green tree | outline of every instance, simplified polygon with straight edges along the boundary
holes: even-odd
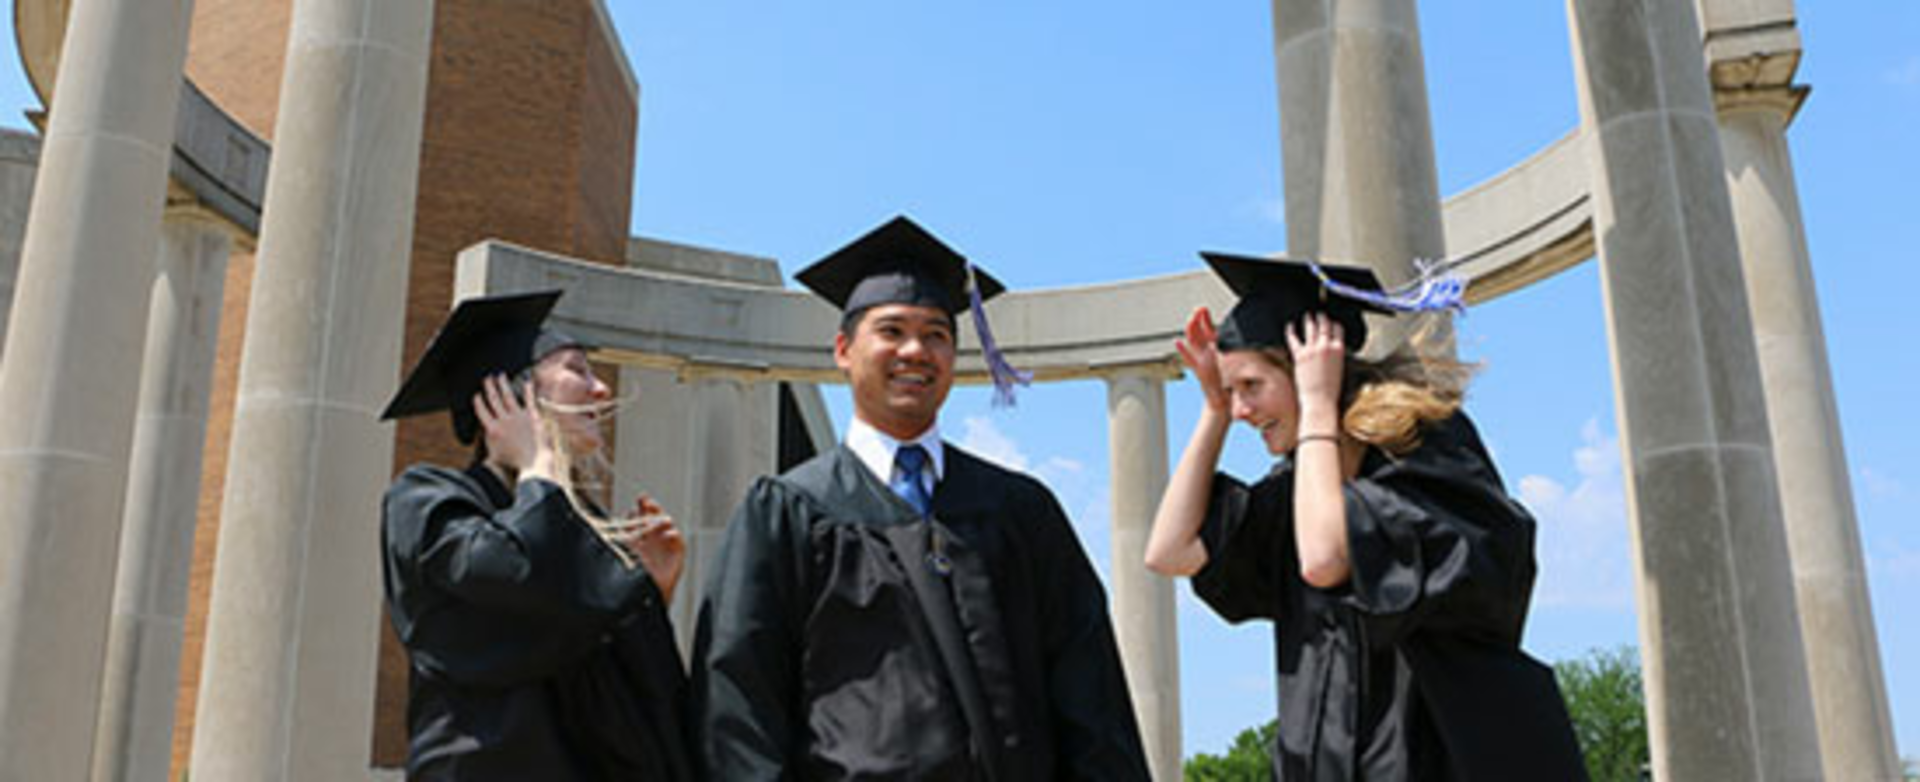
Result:
[[[1274,778],[1268,748],[1276,738],[1277,722],[1271,721],[1263,726],[1244,730],[1236,737],[1228,751],[1222,756],[1198,754],[1188,759],[1182,768],[1186,782],[1269,782]]]
[[[1592,782],[1638,782],[1650,761],[1640,664],[1631,646],[1609,650],[1593,650],[1583,659],[1564,661],[1554,667]],[[1278,722],[1242,731],[1224,755],[1197,754],[1187,760],[1183,769],[1187,782],[1268,782],[1273,774],[1268,750],[1275,738]],[[1920,782],[1920,774],[1908,771],[1910,781]]]
[[[1920,782],[1920,758],[1905,758],[1902,762],[1903,781],[1907,782]]]
[[[1628,646],[1611,650],[1592,650],[1585,659],[1562,661],[1555,665],[1556,675],[1593,782],[1630,782],[1641,779],[1650,758],[1640,666],[1635,651]]]

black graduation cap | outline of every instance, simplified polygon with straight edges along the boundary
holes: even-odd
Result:
[[[798,281],[848,314],[874,305],[900,303],[934,307],[953,315],[970,308],[968,284],[970,269],[982,301],[1004,292],[1004,285],[977,267],[970,268],[966,258],[905,216],[898,216],[796,274]]]
[[[1324,312],[1342,325],[1345,344],[1349,352],[1358,352],[1365,343],[1367,332],[1363,311],[1393,315],[1396,311],[1376,303],[1330,291],[1314,265],[1303,262],[1203,252],[1202,256],[1240,299],[1218,326],[1217,347],[1222,350],[1258,348],[1286,348],[1286,328],[1311,313]],[[1336,284],[1368,293],[1380,293],[1382,286],[1372,271],[1362,267],[1318,265],[1317,269]]]
[[[450,410],[457,438],[463,443],[472,443],[478,434],[479,422],[469,402],[486,377],[497,374],[514,376],[560,348],[585,346],[578,340],[542,325],[562,293],[558,290],[473,298],[459,302],[381,415],[384,420]]]

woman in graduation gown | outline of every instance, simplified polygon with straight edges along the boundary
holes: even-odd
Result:
[[[1195,593],[1230,623],[1262,618],[1274,623],[1280,709],[1273,767],[1279,780],[1583,780],[1587,774],[1552,672],[1519,648],[1534,576],[1534,520],[1506,491],[1487,451],[1459,403],[1466,373],[1451,359],[1423,358],[1410,346],[1375,362],[1348,356],[1366,343],[1365,309],[1390,314],[1393,301],[1367,270],[1209,254],[1207,260],[1241,298],[1217,329],[1204,307],[1194,313],[1176,347],[1202,387],[1205,402],[1195,430],[1163,497],[1148,546],[1147,565],[1162,574],[1192,576]],[[1270,454],[1287,457],[1252,486],[1214,471],[1229,422],[1238,419],[1257,431]]]
[[[694,778],[685,729],[685,678],[665,608],[679,574],[684,548],[672,521],[647,499],[632,518],[609,521],[588,494],[593,477],[605,474],[598,416],[608,408],[609,389],[592,372],[581,345],[541,325],[558,292],[466,300],[455,310],[387,410],[386,418],[449,410],[460,442],[476,445],[473,462],[463,470],[422,463],[409,467],[387,491],[382,542],[389,615],[410,659],[410,780],[682,780]]]

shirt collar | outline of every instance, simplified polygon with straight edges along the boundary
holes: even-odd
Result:
[[[944,475],[944,451],[940,437],[937,422],[915,438],[905,441],[896,440],[862,420],[856,415],[852,418],[844,442],[868,469],[883,482],[890,482],[895,464],[895,453],[903,444],[920,444],[927,452],[933,481],[937,483]]]

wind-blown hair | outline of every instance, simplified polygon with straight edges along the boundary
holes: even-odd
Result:
[[[611,502],[612,466],[605,445],[580,454],[566,436],[558,419],[561,414],[595,414],[595,426],[603,426],[620,404],[617,400],[575,405],[562,404],[533,395],[541,409],[539,436],[547,440],[555,455],[555,482],[562,490],[576,514],[590,525],[628,569],[636,565],[635,557],[612,537],[635,528],[633,522],[608,517],[603,508]]]
[[[1453,416],[1462,405],[1466,386],[1477,367],[1446,356],[1446,352],[1429,344],[1433,331],[1426,328],[1383,359],[1369,360],[1350,355],[1345,358],[1339,407],[1342,431],[1356,440],[1380,448],[1394,456],[1403,456],[1419,447],[1424,428]],[[1286,349],[1267,348],[1257,351],[1291,378],[1294,364]]]
[[[576,405],[562,404],[543,398],[537,391],[533,376],[534,367],[530,366],[515,375],[511,382],[512,390],[533,401],[540,408],[538,437],[553,450],[555,457],[555,482],[561,489],[575,513],[592,527],[626,567],[634,567],[635,560],[625,547],[615,542],[611,537],[637,528],[634,522],[609,518],[603,509],[611,500],[610,490],[613,474],[612,464],[604,445],[582,454],[565,436],[558,419],[560,414],[577,413],[593,413],[597,426],[603,426],[623,404],[622,399]],[[489,454],[484,433],[476,441],[474,464],[485,462]]]

